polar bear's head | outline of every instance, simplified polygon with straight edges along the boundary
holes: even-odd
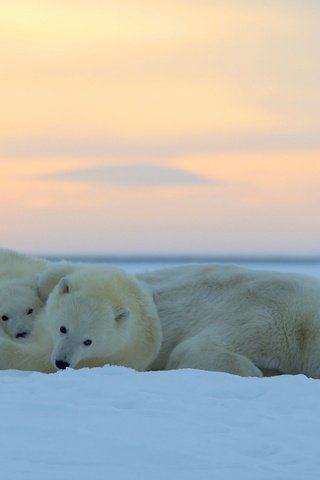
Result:
[[[4,332],[9,336],[17,339],[26,337],[31,332],[35,318],[43,305],[38,295],[36,288],[22,283],[16,283],[12,282],[0,286],[0,324]]]
[[[160,348],[162,336],[160,324],[155,306],[151,297],[132,276],[116,268],[107,266],[93,266],[80,268],[60,280],[49,296],[46,307],[46,311],[54,347],[51,358],[53,366],[58,369],[100,366],[107,364],[123,365],[140,370],[146,369],[156,356]]]

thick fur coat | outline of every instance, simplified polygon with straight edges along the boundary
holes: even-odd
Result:
[[[143,282],[153,296],[157,308],[163,331],[163,341],[160,353],[152,364],[150,369],[195,368],[227,372],[247,376],[258,376],[277,373],[296,374],[300,373],[320,379],[320,279],[310,277],[298,274],[251,270],[231,265],[198,264],[175,267],[137,275],[138,279]]]

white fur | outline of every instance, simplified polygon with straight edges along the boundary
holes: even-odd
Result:
[[[10,282],[0,283],[0,317],[1,333],[7,335],[12,338],[25,338],[32,330],[35,318],[39,313],[43,305],[38,295],[36,287],[22,282],[16,282],[12,281]]]
[[[39,275],[37,283],[38,288],[40,297],[43,302],[47,301],[49,295],[60,280],[60,279],[84,266],[83,264],[74,263],[63,261],[55,263],[53,263],[50,265]]]
[[[122,365],[144,371],[155,359],[160,349],[162,337],[161,328],[156,309],[151,297],[141,286],[134,277],[116,268],[105,266],[94,266],[92,267],[78,267],[75,272],[62,278],[50,295],[43,314],[38,317],[30,337],[23,343],[0,339],[0,369],[11,368],[49,372],[67,366],[74,368],[102,366],[106,364]],[[87,340],[91,340],[92,345],[83,345]],[[61,326],[65,329],[66,333],[61,333]]]
[[[44,260],[30,256],[24,255],[14,251],[5,249],[0,249],[0,334],[14,338],[26,337],[32,329],[33,323],[36,316],[40,311],[42,306],[42,301],[40,300],[37,288],[37,277],[43,270],[47,268],[48,262]]]
[[[25,279],[29,280],[31,276],[35,276],[44,270],[49,264],[49,262],[43,259],[20,253],[12,250],[6,249],[0,249],[0,280],[11,280],[20,279],[21,281]]]
[[[47,302],[46,310],[49,320],[49,326],[53,340],[52,364],[58,366],[57,362],[64,362],[74,368],[81,366],[100,366],[107,363],[127,366],[143,371],[154,359],[159,351],[161,343],[161,329],[155,306],[150,295],[145,292],[134,277],[118,269],[107,266],[94,266],[92,267],[82,267],[61,280],[50,295]],[[83,345],[86,340],[93,341],[90,346]],[[61,327],[65,328],[68,333],[61,333]]]
[[[116,268],[105,266],[80,267],[59,281],[59,275],[54,275],[56,284],[48,299],[45,315],[40,315],[30,339],[22,344],[17,342],[0,340],[0,368],[18,368],[45,371],[52,371],[58,360],[74,368],[103,365],[107,363],[127,366],[140,370],[148,369],[195,368],[227,372],[244,376],[259,376],[276,373],[295,374],[301,373],[314,378],[320,378],[320,279],[297,274],[262,271],[256,271],[229,265],[188,265],[137,275],[138,281],[128,274]],[[163,332],[163,340],[160,350],[161,332],[159,315]],[[91,339],[93,344],[86,346],[82,343]],[[66,328],[66,333],[60,332],[61,327]],[[52,338],[51,342],[47,326],[50,330]]]
[[[152,294],[157,307],[163,331],[163,342],[161,351],[151,368],[155,370],[177,368],[196,368],[223,371],[248,376],[258,376],[275,373],[297,374],[301,373],[314,378],[320,378],[320,279],[297,274],[262,271],[255,271],[230,265],[199,265],[195,264],[165,269],[137,275],[138,279],[144,283]]]
[[[50,359],[51,352],[53,347],[51,338],[49,334],[47,324],[48,320],[43,309],[36,318],[30,335],[22,341],[15,341],[1,337],[0,338],[0,370],[9,369],[13,369],[29,371],[37,371],[45,373],[49,373],[57,370],[52,366]]]

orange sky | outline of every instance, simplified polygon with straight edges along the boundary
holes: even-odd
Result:
[[[40,1],[4,0],[0,6],[0,53],[1,63],[0,88],[0,149],[1,229],[0,246],[36,253],[109,253],[291,254],[320,254],[320,223],[317,218],[320,199],[320,63],[320,4],[315,0],[257,2],[238,0],[215,1],[199,0],[132,0],[128,1],[74,0]]]

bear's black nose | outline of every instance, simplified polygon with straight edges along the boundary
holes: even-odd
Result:
[[[65,369],[71,365],[67,362],[60,360],[56,360],[55,364],[58,369]]]
[[[26,337],[28,333],[26,332],[21,332],[16,334],[16,338],[24,338]]]

